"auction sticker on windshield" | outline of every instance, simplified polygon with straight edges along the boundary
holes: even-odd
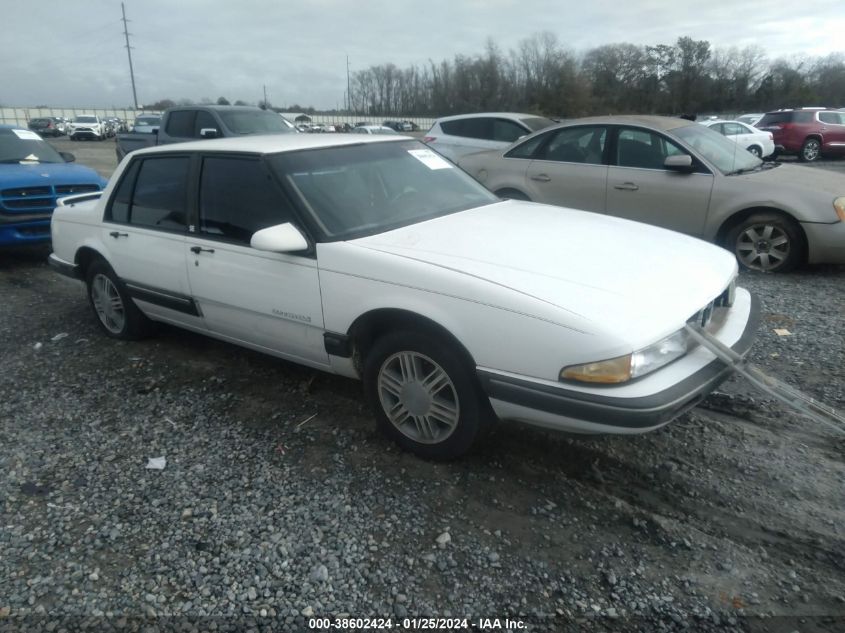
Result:
[[[20,139],[29,140],[41,140],[40,136],[34,132],[29,130],[14,129],[12,130]]]
[[[431,150],[427,149],[415,149],[413,150],[408,150],[408,153],[432,170],[444,169],[454,167],[449,162]]]

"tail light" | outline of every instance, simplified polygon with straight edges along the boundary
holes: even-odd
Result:
[[[426,136],[422,139],[424,143],[429,143],[437,139],[435,138],[437,137],[428,136]]]

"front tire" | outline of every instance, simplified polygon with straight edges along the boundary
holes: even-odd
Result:
[[[807,138],[803,144],[799,153],[799,160],[802,162],[812,162],[818,160],[821,156],[821,142],[815,138]]]
[[[364,389],[374,411],[379,429],[404,448],[425,459],[448,460],[457,458],[468,452],[476,440],[489,428],[492,414],[471,367],[460,352],[441,338],[427,333],[398,331],[386,334],[376,341],[366,357],[364,369]]]
[[[726,237],[726,247],[734,253],[740,265],[747,269],[765,272],[786,272],[793,269],[803,260],[804,240],[800,229],[796,222],[783,214],[775,213],[756,213],[739,222],[730,229]]]
[[[108,336],[123,340],[135,340],[144,337],[150,331],[150,322],[135,304],[109,265],[103,260],[96,260],[89,268],[86,275],[87,294],[90,304],[98,323]]]

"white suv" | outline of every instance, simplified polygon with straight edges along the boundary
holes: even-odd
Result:
[[[479,151],[504,148],[524,136],[554,124],[552,120],[537,115],[502,112],[496,113],[482,113],[451,116],[438,119],[427,133],[423,141],[454,162],[467,154]]]
[[[74,141],[81,139],[96,140],[103,140],[105,137],[105,125],[97,115],[89,114],[83,114],[75,117],[71,123],[68,134],[71,140]]]

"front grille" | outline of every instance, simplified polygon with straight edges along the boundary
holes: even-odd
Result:
[[[51,187],[47,186],[41,187],[34,187],[3,189],[0,194],[3,198],[7,197],[43,196],[48,196],[52,195]]]
[[[11,188],[0,191],[0,210],[10,213],[39,212],[52,212],[56,205],[56,198],[73,194],[99,191],[100,187],[95,184],[71,184],[69,185],[59,185],[55,187],[48,186],[21,188]]]
[[[39,198],[33,197],[31,198],[27,198],[4,200],[4,206],[9,209],[14,210],[27,210],[38,209],[52,204],[54,198]]]
[[[99,186],[92,184],[87,184],[83,185],[62,185],[54,187],[58,196],[99,191]]]

